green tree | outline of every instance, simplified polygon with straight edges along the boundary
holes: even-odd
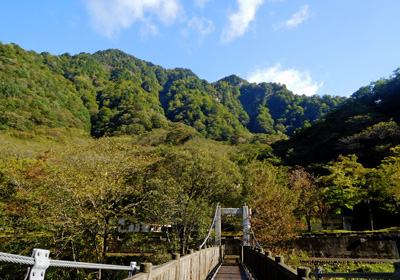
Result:
[[[264,248],[273,248],[282,247],[286,241],[293,237],[302,227],[302,223],[295,217],[294,212],[297,207],[297,198],[296,193],[292,191],[287,187],[288,179],[288,172],[284,168],[276,167],[270,164],[261,162],[253,162],[247,166],[245,170],[246,176],[244,187],[247,190],[249,205],[253,211],[251,219],[257,239],[262,243]]]
[[[344,217],[346,208],[350,209],[362,200],[362,189],[366,181],[365,176],[366,169],[361,164],[357,162],[357,158],[354,154],[350,156],[339,156],[338,160],[328,163],[330,164],[324,167],[328,170],[329,174],[319,178],[319,182],[323,184],[326,189],[325,193],[330,204],[342,214],[342,229],[344,226]]]
[[[217,202],[233,206],[240,203],[241,184],[241,177],[237,166],[226,156],[203,149],[194,149],[177,148],[170,151],[161,159],[150,166],[142,173],[135,174],[136,178],[143,184],[143,192],[150,194],[149,202],[144,209],[144,214],[151,222],[163,225],[173,225],[176,233],[167,232],[171,253],[178,251],[184,254],[189,246],[198,247],[200,239],[191,239],[193,231],[196,230],[202,233],[198,238],[204,238],[203,234],[208,228],[210,224],[211,212]]]
[[[397,146],[391,149],[392,155],[385,158],[380,166],[378,166],[377,171],[379,175],[380,180],[378,182],[382,189],[383,196],[388,203],[389,207],[388,208],[400,215],[400,146]]]
[[[121,141],[104,138],[85,145],[71,145],[48,162],[49,168],[48,177],[45,182],[48,187],[48,195],[53,198],[46,202],[49,212],[48,222],[53,227],[57,234],[56,238],[63,241],[63,246],[57,248],[56,254],[62,252],[65,247],[70,248],[74,260],[82,260],[105,263],[108,250],[111,241],[117,241],[117,237],[123,234],[117,231],[119,219],[125,219],[137,223],[136,209],[146,200],[146,196],[138,186],[129,183],[130,175],[138,169],[143,167],[152,161],[150,157],[142,156],[135,147]],[[101,271],[96,278],[101,279]]]
[[[289,184],[292,190],[297,193],[298,197],[298,206],[297,210],[299,214],[305,217],[308,229],[308,231],[311,231],[311,221],[316,215],[318,210],[318,204],[321,200],[320,193],[317,186],[317,179],[303,168],[298,166],[295,170],[293,170],[289,179]]]

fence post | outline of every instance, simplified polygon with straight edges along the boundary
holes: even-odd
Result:
[[[297,269],[298,279],[301,280],[303,278],[309,278],[310,270],[311,272],[310,268],[306,267],[298,267]]]
[[[137,263],[135,262],[130,262],[131,271],[129,273],[129,277],[131,277],[135,275],[137,270],[137,266],[136,268]]]
[[[50,251],[48,250],[38,249],[34,248],[36,249],[33,249],[32,257],[33,257],[35,262],[33,266],[29,268],[28,269],[27,274],[27,278],[25,279],[32,280],[44,280],[46,269],[49,267],[50,263],[49,257]]]
[[[180,254],[178,253],[174,253],[172,257],[173,259],[173,260],[177,261],[176,273],[175,278],[177,280],[181,279],[180,278]]]
[[[278,280],[282,279],[279,267],[280,264],[284,264],[284,256],[275,256],[275,263],[276,261],[275,270],[275,277],[274,279]]]
[[[145,273],[147,273],[148,274],[147,279],[150,280],[151,278],[152,263],[141,263],[140,268],[140,272]]]
[[[400,279],[400,262],[395,262],[397,263],[393,263],[395,271],[393,274],[392,280],[393,279]]]

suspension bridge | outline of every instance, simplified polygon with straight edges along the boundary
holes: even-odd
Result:
[[[50,259],[50,251],[42,249],[34,249],[31,257],[0,252],[0,262],[8,262],[27,266],[27,272],[25,280],[44,280],[46,276],[46,270],[50,267],[57,267],[101,270],[115,270],[126,271],[130,274],[126,280],[175,280],[234,279],[302,280],[310,280],[311,276],[319,280],[325,277],[384,279],[400,279],[400,262],[394,264],[395,271],[391,273],[323,273],[321,269],[312,272],[306,267],[293,268],[285,264],[283,256],[277,256],[273,258],[271,252],[263,250],[256,238],[250,223],[248,206],[245,205],[241,208],[221,208],[219,203],[216,208],[214,218],[207,236],[204,241],[196,250],[191,249],[187,255],[173,254],[173,260],[160,265],[154,266],[150,263],[143,263],[139,265],[135,262],[131,262],[129,266],[89,263]],[[227,251],[227,244],[222,243],[222,228],[221,223],[222,215],[241,215],[243,219],[243,232],[242,241],[238,248],[234,248],[240,255],[228,255],[227,252],[232,252],[232,248]],[[215,238],[213,245],[209,245],[210,238],[213,231]]]

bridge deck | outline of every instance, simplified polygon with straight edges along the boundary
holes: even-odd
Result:
[[[224,262],[220,268],[214,279],[224,280],[225,279],[230,279],[234,280],[241,279],[248,279],[248,278],[245,272],[240,264],[225,264]]]

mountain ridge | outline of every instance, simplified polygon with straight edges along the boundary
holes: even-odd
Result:
[[[172,123],[181,123],[194,128],[204,137],[234,143],[239,139],[251,139],[253,133],[262,133],[283,138],[292,135],[295,131],[325,117],[328,113],[339,106],[347,98],[326,96],[296,96],[283,85],[272,83],[250,83],[235,75],[226,76],[213,84],[201,79],[191,70],[182,68],[168,69],[140,59],[116,49],[95,52],[94,54],[82,53],[72,56],[68,53],[57,56],[45,52],[40,54],[33,51],[26,51],[14,44],[0,44],[0,56],[1,60],[0,79],[2,86],[0,90],[2,102],[0,126],[2,130],[15,129],[21,131],[32,132],[39,127],[79,129],[94,137],[139,134],[159,128],[170,128]],[[10,93],[14,95],[14,107],[11,100],[7,99]],[[53,110],[48,108],[47,104],[60,106]],[[20,100],[32,100],[28,106]]]

